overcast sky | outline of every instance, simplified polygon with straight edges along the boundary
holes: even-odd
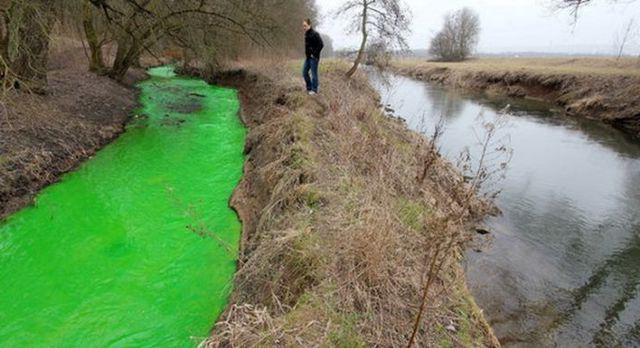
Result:
[[[640,49],[640,1],[623,1],[619,4],[613,6],[609,0],[601,0],[590,6],[584,8],[580,13],[580,17],[575,25],[568,12],[553,11],[552,0],[404,0],[412,12],[412,33],[409,39],[410,46],[414,49],[426,48],[429,40],[442,25],[442,18],[447,12],[464,7],[470,7],[479,13],[482,26],[482,31],[478,51],[484,53],[493,53],[522,51],[584,53],[612,53],[616,35],[621,32],[631,18],[635,18],[639,30],[634,49]],[[336,19],[332,12],[339,7],[343,0],[316,0],[322,14],[322,23],[317,30],[332,37],[335,48],[345,48],[356,47],[359,39],[358,35],[345,33],[345,20]]]

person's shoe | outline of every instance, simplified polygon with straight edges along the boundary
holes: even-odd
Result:
[[[310,91],[307,93],[311,96],[318,94],[314,91]]]

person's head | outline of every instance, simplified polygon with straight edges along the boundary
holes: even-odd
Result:
[[[312,23],[311,19],[308,18],[303,21],[303,28],[305,32],[311,29],[312,27]]]

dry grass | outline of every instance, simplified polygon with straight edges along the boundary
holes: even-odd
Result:
[[[552,103],[561,108],[569,115],[598,119],[640,137],[640,67],[637,59],[626,58],[619,60],[605,58],[496,58],[471,60],[459,63],[445,63],[408,60],[393,61],[390,68],[398,73],[422,80],[445,84],[453,87],[486,91],[490,94],[495,94],[542,100]]]
[[[619,59],[604,57],[600,58],[588,57],[582,58],[578,57],[558,58],[553,58],[482,58],[459,62],[434,62],[416,59],[402,59],[395,62],[399,67],[408,67],[419,66],[425,68],[447,68],[472,72],[489,72],[522,71],[538,74],[598,75],[609,76],[640,76],[640,58],[626,57]]]
[[[316,99],[307,96],[298,77],[298,64],[271,64],[247,66],[231,80],[242,91],[244,119],[250,130],[247,142],[247,160],[244,178],[232,201],[243,221],[244,232],[240,262],[230,306],[204,345],[240,347],[264,346],[345,347],[375,346],[386,347],[406,346],[416,318],[425,281],[425,262],[433,252],[435,242],[453,235],[462,237],[445,257],[443,271],[437,274],[430,290],[424,319],[421,323],[417,342],[419,346],[493,346],[497,344],[466,290],[459,262],[461,245],[468,236],[466,223],[483,214],[486,205],[474,199],[466,200],[468,188],[453,169],[439,157],[429,169],[423,185],[417,184],[424,155],[431,148],[427,140],[407,130],[404,125],[383,115],[377,104],[374,93],[361,75],[353,81],[343,79],[345,68],[338,62],[328,61],[323,64],[322,95]]]

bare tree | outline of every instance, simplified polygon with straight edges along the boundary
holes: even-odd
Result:
[[[429,52],[440,60],[447,61],[460,61],[468,58],[474,51],[478,43],[480,31],[480,22],[478,14],[468,8],[463,9],[450,13],[446,15],[444,25],[440,32],[432,39]]]
[[[156,57],[162,47],[180,50],[208,66],[222,55],[229,57],[241,53],[246,47],[274,45],[279,48],[293,49],[298,41],[297,18],[316,17],[314,0],[71,0],[0,0],[0,84],[6,88],[19,88],[36,92],[43,91],[47,83],[46,79],[50,34],[55,23],[82,31],[87,45],[90,70],[121,80],[131,66],[139,64],[140,55],[146,52]],[[107,43],[114,43],[116,51],[110,67],[106,67],[107,59],[103,57],[102,48]],[[279,11],[283,7],[288,9],[286,15]]]
[[[592,2],[592,0],[557,0],[558,4],[558,7],[562,9],[569,9],[571,12],[573,16],[577,18],[579,9],[583,6],[588,4]]]
[[[566,9],[570,10],[573,16],[577,19],[578,15],[579,9],[586,5],[590,4],[594,2],[593,0],[555,0],[559,9]],[[607,0],[613,3],[620,1],[621,0]],[[628,2],[632,2],[637,0],[625,0]]]
[[[559,9],[569,9],[577,22],[580,8],[595,2],[594,0],[555,0],[556,4]],[[622,56],[624,49],[633,33],[634,28],[635,24],[632,18],[628,23],[623,32],[622,36],[618,36],[616,39],[615,44],[617,52],[617,60]],[[609,0],[610,3],[614,4],[620,2],[626,2],[628,3],[638,1],[636,0]],[[640,63],[640,54],[638,57]]]
[[[297,18],[314,17],[315,9],[313,1],[309,0],[186,0],[182,1],[166,0],[89,0],[107,23],[117,46],[115,58],[112,66],[108,71],[108,75],[117,80],[122,79],[130,66],[135,65],[143,51],[154,55],[153,49],[159,46],[167,47],[174,51],[180,51],[185,63],[195,58],[209,69],[217,69],[219,56],[237,56],[249,46],[273,46],[282,47],[290,44],[293,34],[298,42],[297,31],[290,26],[298,23]],[[278,10],[284,7],[288,9],[286,15]],[[87,33],[87,42],[92,40],[89,29]]]
[[[83,3],[82,16],[82,25],[89,50],[88,59],[89,57],[89,70],[101,74],[107,71],[103,55],[102,48],[107,41],[103,23],[101,30],[97,27],[101,19],[98,10],[87,1]]]
[[[4,6],[1,11],[3,16],[1,33],[4,37],[0,38],[0,68],[2,72],[0,76],[3,80],[4,87],[15,88],[21,88],[39,93],[44,92],[47,83],[46,70],[49,47],[49,35],[55,21],[54,6],[56,1],[42,0],[14,0],[2,2]]]
[[[615,43],[615,47],[617,54],[617,61],[621,58],[624,53],[625,48],[629,42],[637,33],[635,26],[634,18],[631,18],[621,32],[616,35]]]
[[[410,30],[410,14],[408,8],[399,0],[349,0],[337,10],[337,14],[352,17],[351,32],[360,31],[361,35],[361,43],[355,60],[351,68],[345,76],[349,77],[353,76],[362,62],[366,52],[369,37],[372,36],[378,41],[384,42],[390,47],[396,47],[402,49],[407,49],[406,36]]]

